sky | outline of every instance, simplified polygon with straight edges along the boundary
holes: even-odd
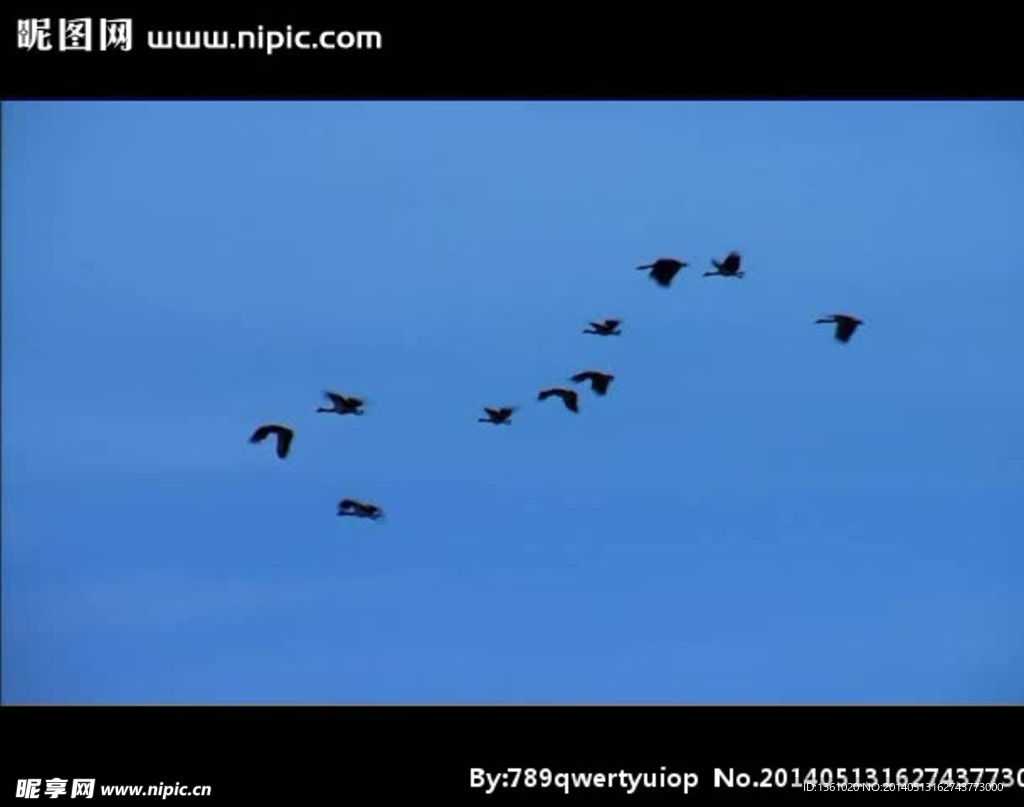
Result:
[[[1024,103],[970,102],[153,102],[10,102],[3,104],[2,699],[6,703],[1024,703],[1024,152]],[[289,458],[247,440],[260,423],[285,422],[297,431]],[[367,398],[363,417],[316,413],[327,388]],[[690,262],[666,289],[635,268],[665,255]],[[847,310],[865,322],[846,345],[815,318]],[[341,497],[367,499],[386,511],[380,522],[336,516]],[[567,379],[585,368],[616,376],[605,397]],[[743,254],[744,278],[703,277],[731,249]],[[536,392],[556,385],[579,387],[579,414]],[[485,406],[518,406],[509,426],[478,423]],[[589,320],[621,317],[621,337],[584,335]]]

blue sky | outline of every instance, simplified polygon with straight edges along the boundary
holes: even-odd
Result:
[[[1024,105],[1017,103],[558,103],[64,103],[5,103],[3,111],[3,701],[36,703],[553,702],[1021,702],[1024,698],[1024,346]],[[605,399],[582,388],[579,416],[535,394],[586,367],[617,375]],[[289,459],[246,441],[255,426],[276,420],[297,429]],[[367,396],[364,418],[315,414],[326,388]],[[692,263],[664,290],[634,267],[666,254]],[[856,311],[866,324],[843,346],[815,318],[834,311]],[[334,516],[345,495],[377,501],[388,515],[381,523]],[[700,276],[730,248],[743,252],[745,279]],[[484,405],[521,406],[509,428],[476,423]],[[622,337],[583,336],[588,319],[622,317]]]

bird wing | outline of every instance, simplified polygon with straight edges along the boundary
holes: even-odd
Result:
[[[345,408],[359,407],[363,405],[364,401],[360,398],[348,396],[332,391],[325,391],[324,394],[334,403],[336,407]]]
[[[613,330],[622,322],[618,319],[606,319],[603,326],[610,330]]]
[[[597,375],[592,371],[583,371],[571,376],[571,380],[578,383],[594,379]]]
[[[252,434],[249,441],[253,443],[258,443],[265,439],[273,430],[272,426],[264,425],[257,428]]]
[[[257,428],[251,436],[250,441],[254,443],[260,442],[267,438],[271,434],[276,435],[280,438],[282,436],[291,433],[291,430],[284,426],[277,424],[264,424]]]
[[[277,452],[279,457],[283,458],[287,456],[293,439],[293,430],[281,427],[274,428],[274,430],[278,437],[278,445]]]
[[[574,390],[558,387],[554,387],[543,390],[539,393],[538,397],[541,401],[552,396],[556,396],[563,400],[566,406],[575,412],[578,404],[578,393]]]
[[[836,317],[836,323],[835,334],[837,339],[844,342],[849,340],[857,326],[857,322],[847,317]]]
[[[654,268],[651,273],[652,277],[662,286],[668,286],[681,267],[674,263],[663,263]]]

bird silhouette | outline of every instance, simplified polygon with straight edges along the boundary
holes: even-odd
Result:
[[[598,371],[590,370],[583,371],[571,376],[571,380],[577,383],[590,382],[592,390],[599,395],[603,395],[607,393],[611,381],[614,380],[614,375]]]
[[[478,418],[478,422],[510,425],[511,421],[511,416],[517,407],[510,407],[506,406],[501,408],[483,407],[488,414],[487,418]]]
[[[382,518],[384,514],[382,509],[379,506],[350,498],[345,498],[338,503],[337,516],[350,516],[364,518],[369,518],[375,520]]]
[[[622,321],[618,319],[605,319],[604,321],[598,322],[590,322],[590,328],[584,330],[583,333],[588,334],[595,334],[604,336],[615,335],[621,335],[621,331],[618,327]]]
[[[731,251],[722,262],[712,259],[712,264],[716,267],[716,271],[709,271],[703,272],[704,276],[722,275],[722,276],[743,278],[745,273],[740,269],[741,261],[741,254],[735,251]]]
[[[361,398],[346,396],[340,394],[332,391],[325,391],[324,394],[332,403],[332,407],[318,407],[316,413],[336,413],[342,415],[350,414],[361,415],[365,414],[362,408],[366,402]]]
[[[256,444],[261,442],[271,435],[276,435],[276,452],[278,457],[283,459],[287,458],[294,435],[294,431],[289,427],[277,424],[266,424],[257,428],[250,437],[250,442]]]
[[[834,335],[835,339],[844,343],[848,342],[857,328],[864,323],[858,317],[848,314],[834,314],[826,317],[821,317],[814,322],[819,323],[835,323]]]
[[[538,400],[543,401],[550,397],[555,396],[561,398],[566,408],[574,413],[578,413],[578,395],[575,390],[558,387],[553,387],[541,390],[538,394]]]
[[[649,276],[662,287],[669,287],[673,279],[682,268],[689,266],[688,262],[672,258],[660,258],[650,264],[647,264],[636,267],[639,270],[649,270]]]

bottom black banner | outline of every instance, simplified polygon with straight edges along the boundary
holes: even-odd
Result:
[[[733,798],[738,791],[824,792],[846,790],[915,790],[1003,792],[1019,799],[1024,792],[1024,746],[1021,742],[1022,706],[122,706],[4,706],[6,796],[27,799],[198,798],[225,803],[238,799],[298,799],[420,795],[532,798],[541,794],[580,796],[592,795]]]

